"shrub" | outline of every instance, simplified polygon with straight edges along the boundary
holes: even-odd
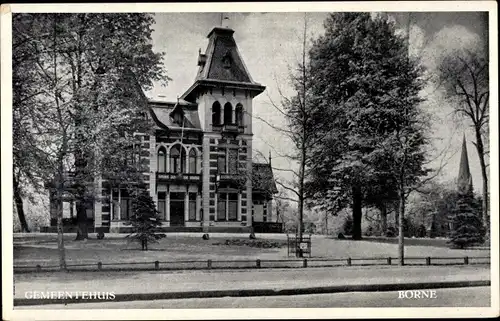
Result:
[[[348,235],[352,235],[353,229],[353,219],[350,215],[346,217],[343,226],[343,230],[344,234]]]
[[[387,229],[386,233],[386,237],[394,237],[398,235],[398,230],[393,226],[389,226]]]
[[[426,237],[427,233],[427,231],[426,227],[422,224],[418,227],[416,234],[416,236],[421,238]]]

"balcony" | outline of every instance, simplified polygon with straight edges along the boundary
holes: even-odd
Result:
[[[185,183],[200,183],[201,181],[201,174],[189,173],[172,173],[156,172],[156,178],[157,182],[164,182]]]
[[[213,131],[215,131],[227,133],[234,133],[238,134],[239,133],[243,133],[245,127],[241,125],[235,124],[223,124],[219,125],[212,125]]]
[[[223,174],[218,174],[216,178],[217,183],[233,183],[239,185],[243,183],[244,183],[245,179],[244,175],[239,174],[227,173],[221,173]]]

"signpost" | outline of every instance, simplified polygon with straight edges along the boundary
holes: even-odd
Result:
[[[311,234],[302,236],[302,242],[299,241],[299,238],[297,234],[293,236],[288,235],[287,233],[287,238],[288,256],[292,255],[291,254],[295,256],[298,251],[299,251],[303,254],[308,254],[309,257],[311,257]]]

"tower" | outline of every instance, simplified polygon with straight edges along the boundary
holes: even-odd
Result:
[[[201,128],[203,132],[202,152],[202,195],[203,223],[205,227],[215,221],[222,221],[229,226],[251,226],[250,216],[252,203],[252,180],[250,179],[252,170],[252,102],[255,97],[264,91],[265,87],[253,80],[244,63],[233,36],[234,30],[227,28],[215,27],[208,35],[209,42],[205,53],[199,53],[198,62],[198,73],[192,86],[182,95],[181,99],[197,104]]]
[[[459,192],[471,192],[473,188],[471,175],[469,166],[467,150],[465,135],[464,135],[463,139],[461,156],[460,163],[459,172],[457,180],[457,187]]]

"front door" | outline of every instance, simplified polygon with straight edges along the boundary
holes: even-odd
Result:
[[[170,193],[170,226],[184,226],[184,193]]]

